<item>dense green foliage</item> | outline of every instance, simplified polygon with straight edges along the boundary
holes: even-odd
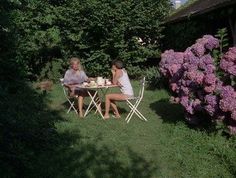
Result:
[[[63,133],[55,129],[55,123],[62,119],[60,113],[48,107],[49,102],[44,96],[34,91],[27,79],[53,78],[59,78],[59,71],[70,56],[77,56],[82,58],[88,72],[92,75],[102,74],[107,70],[110,60],[119,56],[127,61],[127,67],[135,71],[135,63],[138,69],[146,57],[159,55],[159,40],[161,36],[161,21],[168,11],[169,3],[163,0],[157,3],[153,1],[115,1],[111,2],[90,0],[86,1],[26,0],[3,0],[0,4],[0,76],[0,106],[1,110],[0,117],[0,171],[1,177],[57,177],[59,173],[67,177],[71,176],[71,172],[61,173],[60,168],[68,166],[69,159],[65,162],[63,149],[68,155],[74,140],[82,140],[79,135],[74,135]],[[86,154],[91,152],[95,154],[105,153],[106,158],[114,153],[104,147],[100,149],[94,144],[80,144],[80,156],[76,153],[76,158],[82,160]],[[142,175],[144,169],[146,170],[146,162],[134,160],[135,163],[141,162],[144,168],[136,168],[134,173],[132,168],[122,166],[123,177],[128,177],[136,173]],[[143,45],[138,44],[136,38],[139,34],[147,44]],[[107,165],[119,165],[113,156]],[[67,164],[57,168],[57,162]],[[103,169],[97,168],[97,173],[104,173]],[[62,159],[62,161],[54,160],[54,158]],[[133,154],[134,159],[140,158]],[[100,163],[105,158],[101,156]],[[47,173],[47,167],[52,170]],[[48,162],[49,157],[52,162]],[[74,157],[75,153],[70,155]]]
[[[136,76],[144,71],[142,65],[147,57],[159,55],[159,41],[161,37],[161,21],[168,11],[168,1],[111,1],[113,2],[90,0],[86,1],[72,0],[2,0],[0,6],[0,109],[0,177],[199,177],[233,177],[235,173],[235,141],[233,137],[228,140],[221,136],[209,134],[188,128],[184,122],[181,107],[168,103],[169,95],[164,91],[146,91],[144,101],[141,105],[140,110],[150,120],[146,123],[134,118],[128,126],[124,121],[111,120],[104,122],[94,114],[83,120],[78,120],[74,113],[65,114],[66,104],[60,86],[55,84],[53,91],[46,96],[34,90],[26,79],[49,78],[58,78],[61,70],[66,70],[62,66],[70,56],[78,56],[82,58],[87,71],[92,75],[102,74],[108,66],[111,59],[120,57],[126,61],[128,69]],[[147,73],[150,81],[155,82],[154,78],[159,77],[159,71],[151,67]],[[122,112],[122,119],[127,113],[127,107],[121,104],[119,106]],[[137,41],[137,36],[142,38],[146,43],[142,46]],[[134,83],[134,89],[139,88]]]
[[[113,1],[101,0],[103,1],[93,0],[85,0],[81,1],[75,0],[62,0],[58,1],[50,0],[26,1],[22,0],[14,4],[14,9],[11,13],[14,29],[12,29],[16,35],[16,39],[17,45],[15,49],[17,55],[16,61],[24,65],[28,76],[36,80],[39,76],[45,78],[51,78],[51,75],[58,77],[58,72],[61,68],[61,64],[66,64],[67,59],[72,56],[76,56],[81,58],[86,70],[89,75],[108,75],[111,59],[119,58],[125,61],[127,69],[131,72],[131,77],[136,77],[140,74],[140,70],[144,64],[145,60],[150,57],[155,58],[160,56],[160,39],[163,37],[162,32],[163,27],[161,25],[168,13],[170,8],[170,2],[167,0],[156,1],[152,0],[142,0],[136,1],[132,0],[124,1],[119,0]],[[55,63],[59,66],[54,71],[52,69]],[[54,74],[50,74],[52,70]],[[143,40],[140,43],[139,39]]]

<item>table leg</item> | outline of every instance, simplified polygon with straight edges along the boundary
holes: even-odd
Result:
[[[98,92],[97,90],[94,94],[93,96],[89,91],[88,89],[87,91],[91,99],[91,101],[95,106],[97,110],[103,119],[104,119],[104,117],[99,107],[100,106],[100,102],[98,105],[96,102],[94,99],[95,99]]]
[[[94,98],[95,99],[97,92],[97,90],[94,95],[94,96],[91,97],[91,95],[88,96],[90,96],[91,100],[85,112],[84,117],[86,117],[88,113],[92,110],[95,105],[93,103]],[[87,91],[88,93],[89,94],[89,91]],[[93,101],[92,99],[93,97]]]

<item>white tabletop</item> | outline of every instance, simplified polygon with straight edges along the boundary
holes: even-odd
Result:
[[[98,85],[90,86],[88,85],[86,86],[82,84],[83,85],[79,84],[81,85],[76,85],[77,88],[86,89],[103,89],[104,87],[104,89],[108,88],[112,88],[119,87],[118,85],[112,85],[114,84],[110,85]]]

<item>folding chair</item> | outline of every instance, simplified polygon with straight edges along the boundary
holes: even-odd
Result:
[[[125,120],[125,122],[126,120],[128,124],[129,123],[133,115],[135,114],[142,120],[147,121],[147,120],[139,110],[137,109],[139,105],[143,98],[145,86],[145,76],[141,81],[140,89],[139,94],[137,97],[131,97],[126,100],[127,103],[130,109],[130,111]]]
[[[63,82],[64,82],[64,80],[62,77],[60,80],[62,87],[64,95],[68,102],[69,102],[70,106],[67,112],[67,115],[71,110],[72,108],[76,113],[77,115],[78,113],[78,112],[76,108],[75,107],[75,100],[73,100],[77,97],[76,96],[74,97],[70,97],[68,94],[68,90],[65,86]]]

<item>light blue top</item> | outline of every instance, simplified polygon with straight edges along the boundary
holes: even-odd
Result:
[[[73,84],[81,84],[86,81],[87,81],[88,78],[84,71],[76,71],[72,69],[68,69],[65,74],[64,79],[64,84],[68,84],[66,85]]]

